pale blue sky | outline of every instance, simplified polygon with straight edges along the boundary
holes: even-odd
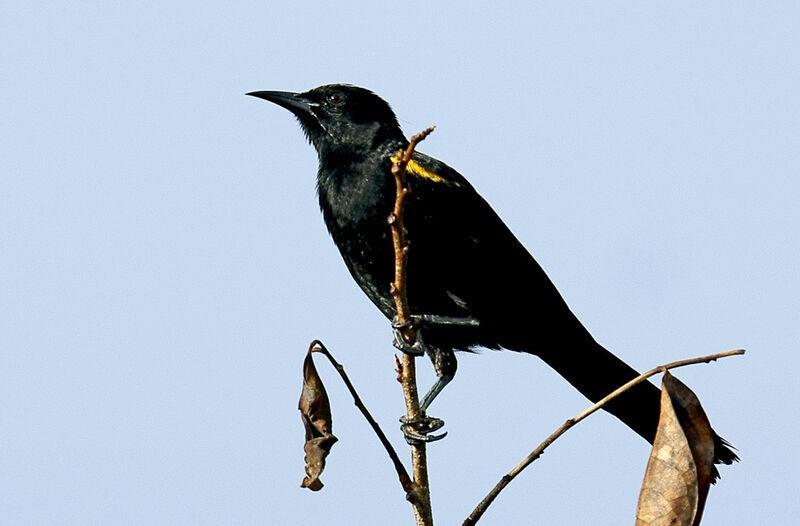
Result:
[[[304,350],[310,340],[321,337],[342,363],[397,447],[404,447],[396,425],[404,404],[394,377],[389,326],[352,282],[322,224],[314,193],[316,156],[288,112],[243,94],[258,89],[303,90],[332,81],[364,85],[391,101],[407,134],[438,126],[420,150],[445,160],[469,178],[529,248],[597,339],[639,369],[687,357],[746,347],[748,355],[675,373],[699,394],[717,430],[739,448],[742,458],[711,492],[703,524],[792,524],[798,515],[798,347],[800,343],[800,133],[799,9],[795,3],[665,2],[553,2],[526,7],[476,2],[381,4],[344,2],[265,3],[141,2],[5,2],[0,10],[0,394],[0,524],[358,524],[406,525],[414,523],[388,460],[331,371],[322,365],[334,407],[336,444],[319,494],[298,488],[303,475],[302,426],[296,409]],[[437,525],[459,524],[497,479],[556,427],[589,404],[534,356],[487,352],[461,358],[458,376],[430,411],[447,421],[448,439],[431,447],[431,480]],[[648,451],[646,442],[603,413],[574,428],[501,495],[481,524],[631,524]],[[433,380],[429,365],[421,362],[425,387]]]

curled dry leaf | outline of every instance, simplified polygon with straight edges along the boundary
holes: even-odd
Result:
[[[636,526],[687,526],[699,524],[713,474],[714,436],[707,418],[697,397],[691,390],[669,373],[665,372],[662,387],[660,420],[640,495],[637,513]]]
[[[306,467],[305,465],[306,476],[301,483],[301,487],[306,487],[314,491],[320,490],[324,486],[319,478],[325,466],[325,460],[333,445],[338,440],[332,433],[332,419],[329,401],[326,391],[314,365],[311,352],[305,358],[303,369],[303,386],[299,404],[302,419],[305,429],[305,442],[304,446]]]

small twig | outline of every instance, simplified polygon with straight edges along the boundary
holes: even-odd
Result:
[[[410,314],[406,286],[406,274],[409,246],[403,223],[405,202],[409,191],[406,182],[406,168],[417,144],[433,131],[432,127],[412,137],[406,150],[398,152],[398,160],[392,164],[391,173],[395,176],[396,196],[394,208],[388,219],[392,235],[395,258],[395,274],[390,289],[395,305],[398,324],[406,326],[402,334],[408,343],[413,344],[416,339],[416,329],[410,322]],[[427,466],[426,444],[422,443],[411,444],[412,468],[414,478],[413,489],[407,496],[413,507],[418,526],[429,526],[433,525]],[[407,353],[403,353],[402,362],[398,369],[409,420],[418,420],[421,416],[416,380],[415,359]]]
[[[350,380],[341,364],[337,362],[328,350],[320,340],[315,340],[310,343],[309,351],[321,353],[327,357],[339,374],[353,398],[355,405],[361,412],[378,437],[391,459],[397,472],[401,485],[408,495],[412,490],[413,484],[404,466],[392,445],[378,424],[367,409]]]
[[[519,464],[507,474],[503,476],[497,484],[479,504],[461,526],[470,526],[475,524],[498,495],[518,474],[539,457],[549,445],[576,424],[601,408],[610,401],[639,383],[656,374],[678,367],[700,363],[707,363],[725,357],[744,354],[745,350],[734,350],[721,353],[673,362],[654,368],[647,372],[642,374],[623,385],[596,403],[563,424],[535,449]]]

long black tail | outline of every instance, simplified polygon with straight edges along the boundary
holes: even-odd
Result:
[[[578,345],[580,349],[561,349],[554,352],[536,352],[542,359],[592,402],[598,401],[625,383],[639,375],[635,370],[589,337]],[[605,405],[604,409],[618,418],[650,443],[654,441],[660,410],[660,390],[651,383],[646,381],[640,383]],[[726,441],[715,434],[715,463],[730,464],[739,459]]]

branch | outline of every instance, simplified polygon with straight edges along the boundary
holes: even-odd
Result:
[[[433,131],[433,126],[413,137],[405,151],[398,152],[398,159],[392,166],[391,171],[395,178],[396,188],[396,198],[394,208],[388,220],[391,229],[395,256],[395,276],[390,288],[395,305],[398,323],[405,326],[403,337],[411,344],[416,340],[416,329],[410,323],[410,316],[406,285],[406,274],[409,246],[403,223],[405,202],[409,191],[406,180],[406,168],[417,144]],[[413,480],[412,491],[407,491],[407,497],[413,506],[418,526],[433,526],[427,466],[426,443],[411,444]],[[407,412],[406,416],[410,420],[418,420],[421,416],[416,380],[415,358],[406,353],[402,353],[402,363],[398,367],[398,379],[401,383],[404,395]]]
[[[310,352],[318,352],[326,356],[337,371],[350,392],[356,406],[361,412],[378,437],[388,454],[393,463],[398,475],[401,484],[407,495],[411,493],[413,488],[413,484],[405,468],[392,445],[378,424],[369,412],[346,374],[342,365],[338,363],[320,340],[313,340],[310,345]]]
[[[406,272],[409,246],[403,223],[405,202],[409,191],[406,180],[406,167],[412,156],[416,145],[433,132],[435,127],[431,127],[412,137],[406,150],[398,152],[397,161],[392,165],[391,172],[394,176],[396,185],[396,198],[394,208],[388,219],[392,234],[395,257],[395,275],[394,280],[390,287],[390,291],[395,303],[398,324],[407,324],[410,320],[410,315],[406,289]],[[404,336],[409,343],[413,343],[416,335],[414,328],[408,325],[404,331]]]
[[[744,354],[745,350],[734,350],[721,353],[673,362],[654,368],[647,372],[642,374],[628,382],[585,410],[563,424],[535,449],[519,464],[507,474],[503,476],[497,484],[479,504],[461,526],[471,526],[475,524],[498,495],[517,475],[540,456],[548,446],[573,426],[607,404],[611,400],[615,398],[639,383],[656,374],[665,372],[670,369],[693,364],[710,362],[725,357]]]

